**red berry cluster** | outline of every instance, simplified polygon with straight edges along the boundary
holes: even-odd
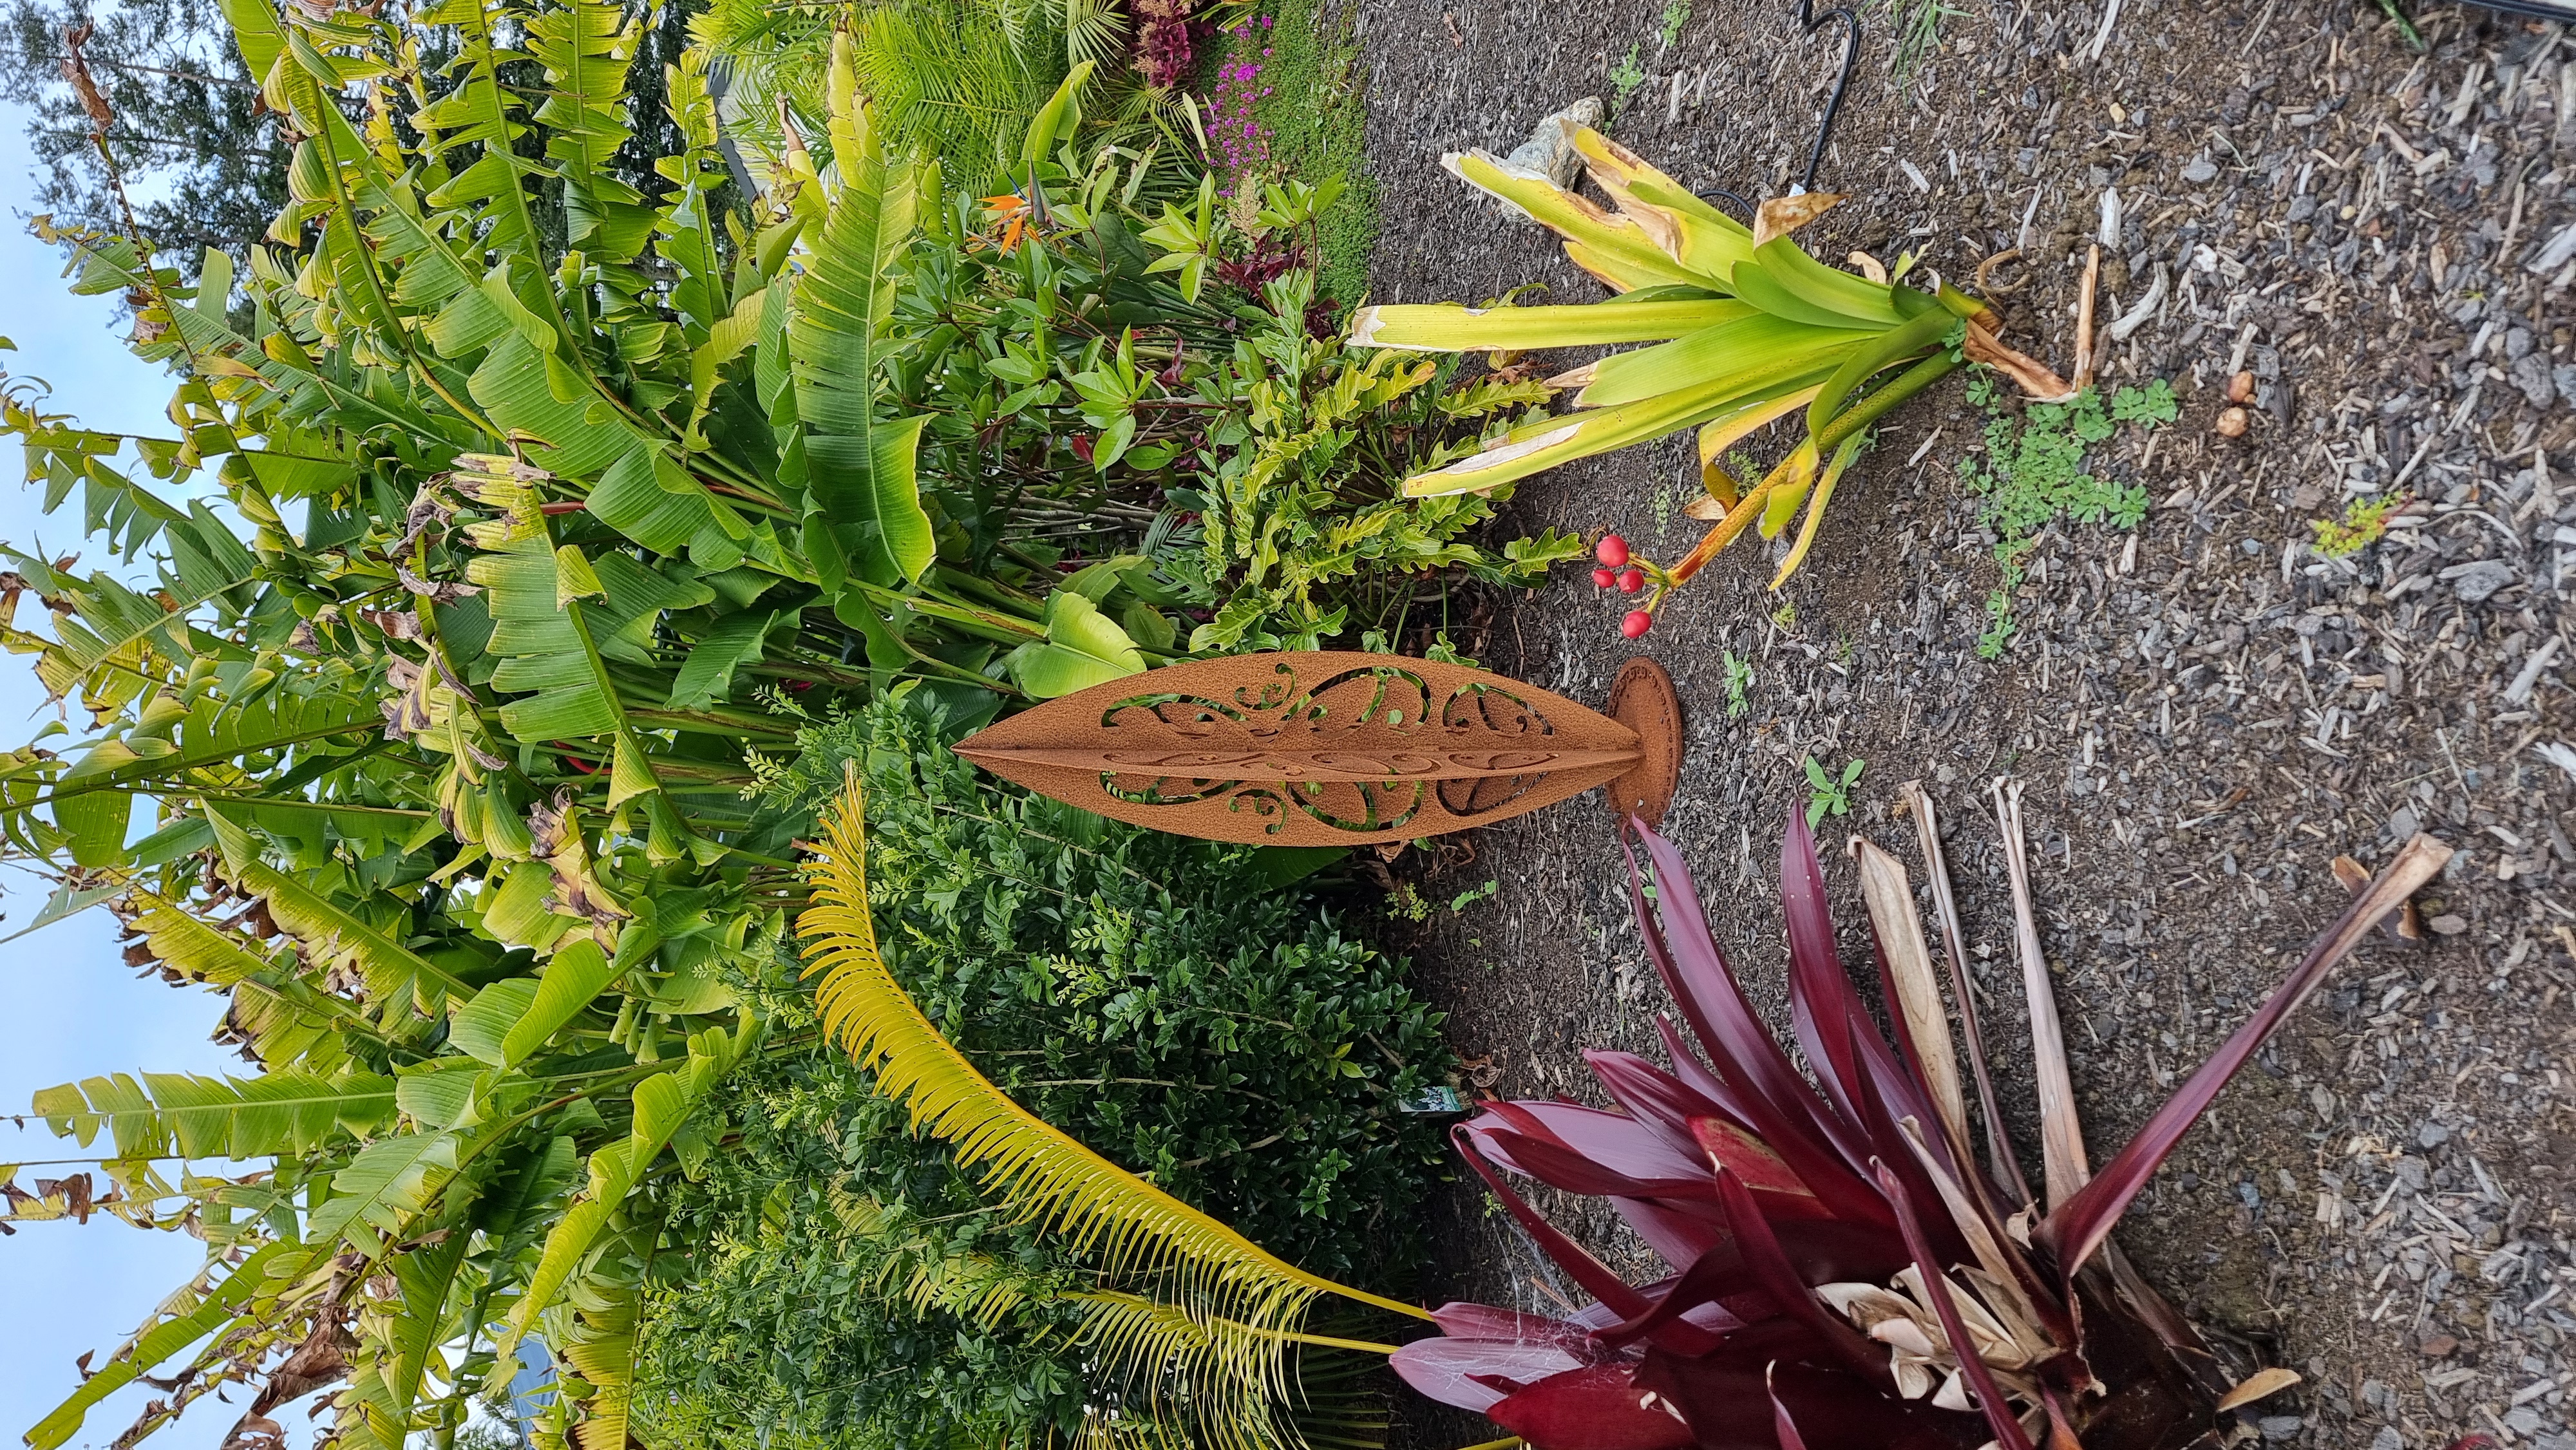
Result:
[[[1604,534],[1594,551],[1599,565],[1593,572],[1593,580],[1598,588],[1615,588],[1623,594],[1634,595],[1644,589],[1648,581],[1644,572],[1632,563],[1628,546],[1618,534]],[[1621,622],[1621,634],[1631,640],[1644,636],[1651,624],[1651,614],[1643,609],[1631,610]]]

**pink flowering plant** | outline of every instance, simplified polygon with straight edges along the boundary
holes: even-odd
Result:
[[[1230,189],[1243,178],[1270,165],[1272,131],[1260,122],[1258,104],[1273,93],[1274,86],[1264,78],[1273,49],[1267,44],[1274,16],[1248,16],[1221,29],[1229,43],[1227,56],[1218,69],[1216,88],[1210,97],[1209,162]]]

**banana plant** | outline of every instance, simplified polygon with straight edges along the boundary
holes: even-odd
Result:
[[[1615,209],[1606,211],[1536,171],[1476,151],[1443,158],[1451,173],[1562,236],[1569,258],[1618,294],[1599,304],[1540,306],[1381,305],[1361,310],[1349,331],[1352,345],[1430,351],[1518,351],[1647,343],[1547,379],[1550,389],[1574,391],[1575,414],[1534,416],[1475,454],[1407,478],[1404,491],[1418,497],[1487,490],[1564,463],[1696,428],[1705,494],[1688,511],[1715,526],[1674,566],[1649,568],[1648,614],[1748,527],[1775,539],[1795,520],[1799,531],[1771,584],[1778,589],[1806,560],[1833,492],[1880,417],[1969,360],[1992,363],[2045,397],[2069,392],[2047,370],[1996,341],[1997,315],[1984,303],[1942,283],[1927,293],[1888,276],[1859,276],[1827,266],[1801,249],[1791,234],[1842,198],[1807,194],[1765,202],[1748,228],[1590,128],[1573,128],[1572,144]],[[1728,450],[1774,422],[1800,417],[1805,435],[1765,477],[1748,483],[1727,470]]]
[[[775,954],[800,896],[788,851],[797,826],[745,803],[761,751],[793,742],[763,690],[867,693],[901,680],[1010,693],[1002,651],[1050,636],[1042,599],[997,587],[970,601],[944,589],[913,457],[923,420],[897,400],[893,294],[914,245],[916,174],[884,149],[842,64],[830,93],[832,172],[783,175],[745,225],[713,199],[725,174],[702,56],[671,69],[667,94],[687,150],[658,167],[670,189],[651,202],[604,177],[599,161],[629,138],[623,83],[636,32],[613,6],[448,0],[412,20],[229,0],[225,12],[267,104],[299,134],[288,206],[243,265],[210,254],[193,290],[135,237],[67,233],[78,292],[126,297],[138,355],[179,373],[167,437],[120,438],[47,410],[39,384],[7,378],[0,410],[50,508],[76,512],[111,568],[14,548],[0,588],[8,648],[26,654],[68,717],[0,761],[0,841],[60,885],[41,921],[94,905],[119,915],[131,963],[221,995],[221,1030],[254,1064],[238,1078],[111,1075],[46,1090],[37,1113],[94,1152],[115,1190],[93,1206],[207,1239],[209,1264],[28,1436],[39,1450],[66,1443],[109,1392],[146,1374],[171,1387],[124,1436],[131,1444],[216,1390],[248,1388],[236,1439],[261,1433],[284,1400],[330,1388],[344,1440],[388,1449],[455,1428],[478,1381],[511,1373],[514,1341],[540,1333],[568,1368],[549,1437],[622,1447],[637,1298],[660,1252],[657,1202],[722,1133],[702,1104],[765,1031],[725,981]],[[454,37],[453,65],[420,68],[429,27]],[[62,1190],[23,1196],[35,1217],[77,1207]]]

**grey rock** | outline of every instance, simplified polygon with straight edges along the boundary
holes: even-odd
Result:
[[[2516,575],[2510,566],[2498,560],[2480,560],[2444,568],[2438,577],[2451,584],[2458,598],[2464,603],[2481,603],[2515,581]]]
[[[1506,163],[1544,173],[1560,188],[1570,188],[1583,172],[1583,159],[1573,146],[1574,130],[1599,127],[1605,112],[1599,97],[1586,97],[1546,117],[1534,127],[1530,139],[1509,154]]]
[[[2529,329],[2517,326],[2507,329],[2504,345],[2506,355],[2509,360],[2520,360],[2533,350],[2534,340]]]
[[[2370,1450],[2405,1450],[2403,1439],[2396,1427],[2383,1425],[2371,1443]]]
[[[2300,1416],[2293,1415],[2263,1416],[2258,1423],[2263,1437],[2268,1440],[2287,1440],[2296,1435],[2304,1424]]]
[[[2214,180],[2218,174],[2218,167],[2206,156],[2197,158],[2185,165],[2181,172],[2182,179],[2193,184],[2205,184]]]
[[[2545,407],[2551,402],[2557,391],[2552,369],[2546,354],[2527,353],[2508,364],[2507,379],[2521,391],[2534,407]]]
[[[2436,1148],[2447,1142],[2451,1134],[2450,1129],[2440,1123],[2428,1122],[2420,1127],[2417,1136],[2420,1147],[2428,1149]]]
[[[2418,816],[2411,808],[2401,806],[2391,816],[2388,827],[2390,838],[2401,842],[2410,839],[2419,828]]]
[[[2539,1412],[2528,1404],[2509,1411],[2503,1418],[2505,1426],[2518,1435],[2533,1436],[2542,1428],[2543,1422]]]
[[[2565,398],[2576,399],[2576,364],[2562,364],[2553,368],[2553,378],[2558,395]]]

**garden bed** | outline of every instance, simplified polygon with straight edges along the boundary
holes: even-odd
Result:
[[[1819,827],[1906,843],[1893,788],[1920,777],[1942,807],[2001,1082],[2029,1082],[2001,854],[1981,788],[2006,771],[2027,783],[2039,913],[2095,1152],[2114,1146],[2263,996],[2345,897],[2328,867],[2346,853],[2375,869],[2418,826],[2462,849],[2423,903],[2428,941],[2364,947],[2191,1136],[2130,1219],[2125,1241],[2150,1276],[2245,1358],[2294,1368],[2307,1382],[2264,1406],[2275,1443],[2394,1448],[2481,1432],[2552,1448],[2566,1444],[2570,1277],[2571,1037],[2569,775],[2539,752],[2576,732],[2562,666],[2559,532],[2576,514],[2566,294],[2525,268],[2572,219],[2566,46],[2551,31],[2480,11],[2427,11],[2422,57],[2372,7],[2284,0],[2197,12],[2129,4],[2092,62],[2098,8],[2007,7],[1950,17],[1908,89],[1889,78],[1890,27],[1877,13],[1819,186],[1854,198],[1801,237],[1821,257],[1913,251],[1963,285],[1987,255],[2024,250],[2007,340],[2065,367],[2081,256],[2114,186],[2126,220],[2104,263],[2104,320],[2132,311],[2164,271],[2166,301],[2104,359],[2104,387],[2169,378],[2182,403],[2176,424],[2097,445],[2092,469],[2152,503],[2138,529],[2060,521],[2040,531],[1995,640],[1996,538],[1957,469],[1989,421],[1955,383],[1897,415],[1844,489],[1808,568],[1776,597],[1758,545],[1740,544],[1663,609],[1644,645],[1678,681],[1693,747],[1670,821],[1747,973],[1777,996],[1781,950],[1771,892],[1780,826],[1811,794],[1804,763],[1867,761],[1849,815]],[[1609,134],[1689,184],[1763,197],[1796,175],[1840,45],[1833,30],[1802,45],[1784,7],[1702,7],[1659,52],[1667,15],[1645,1],[1548,11],[1368,1],[1358,11],[1380,214],[1375,301],[1482,300],[1537,279],[1559,303],[1603,295],[1536,226],[1504,216],[1438,168],[1444,150],[1515,147],[1547,111],[1630,82]],[[1625,871],[1606,813],[1579,805],[1502,824],[1411,867],[1433,911],[1413,949],[1459,1050],[1497,1096],[1594,1098],[1582,1047],[1659,1053],[1651,1017],[1666,1004],[1629,919]],[[1676,438],[1532,479],[1504,512],[1507,531],[1614,529],[1664,561],[1695,539],[1689,442]],[[1595,701],[1623,656],[1616,607],[1573,571],[1504,604],[1465,648],[1495,670]],[[1561,1286],[1470,1181],[1453,1189],[1432,1294],[1559,1313]],[[2420,500],[2381,540],[2338,562],[2307,546],[2366,489]],[[1492,1432],[1404,1398],[1411,1444],[1466,1444]],[[2212,434],[2229,377],[2256,376],[2247,436]],[[1752,671],[1731,714],[1730,659]],[[2036,1106],[2009,1105],[2028,1150]]]

